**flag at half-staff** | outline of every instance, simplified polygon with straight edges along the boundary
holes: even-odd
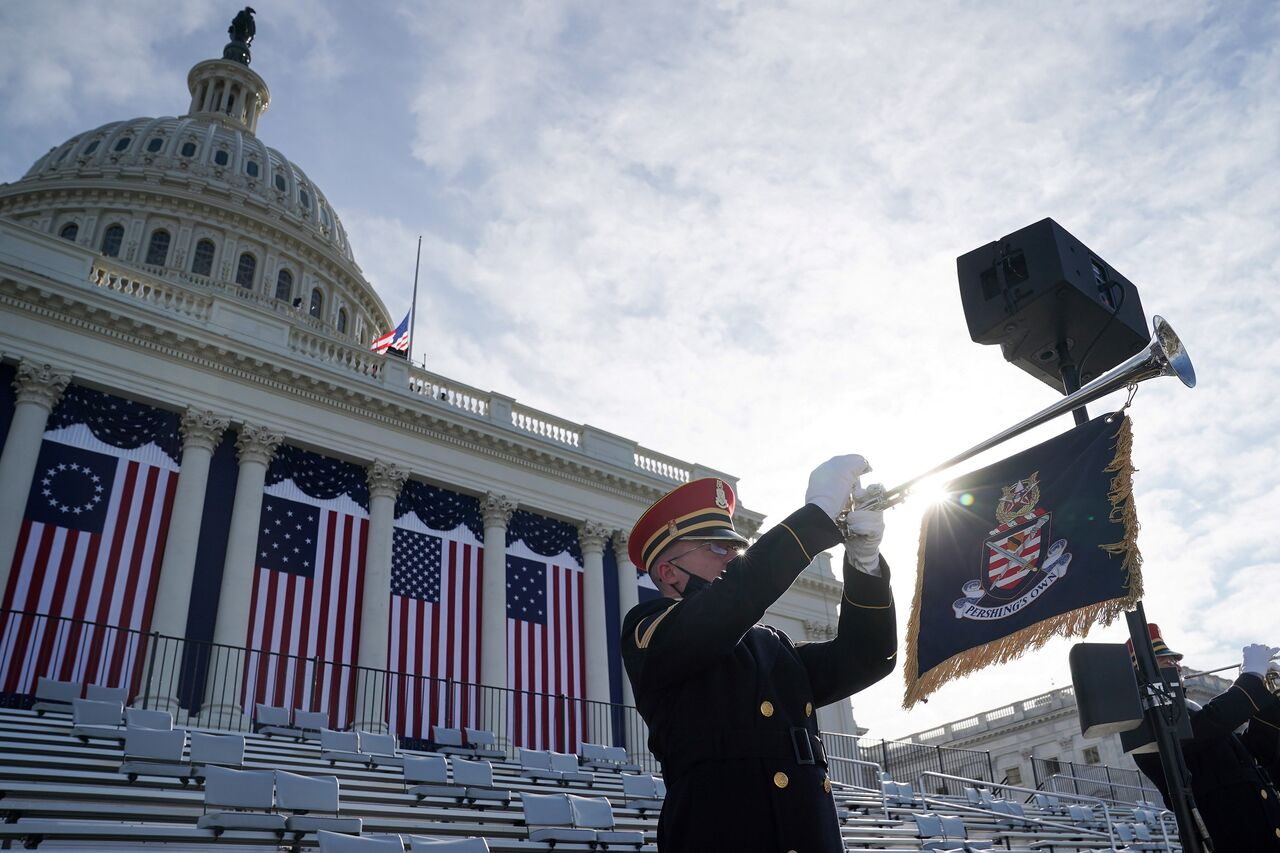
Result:
[[[387,352],[388,349],[403,352],[408,351],[410,338],[410,320],[412,312],[410,310],[396,328],[373,340],[370,346],[371,350],[379,354]]]
[[[1095,622],[1108,623],[1138,600],[1142,594],[1141,560],[1136,541],[1138,525],[1132,497],[1131,424],[1124,414],[1100,416],[1057,437],[949,483],[945,498],[927,509],[920,536],[917,584],[907,635],[905,708],[913,706],[953,678],[1014,658],[1056,636],[1083,636]]]

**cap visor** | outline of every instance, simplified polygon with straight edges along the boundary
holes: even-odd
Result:
[[[750,542],[744,537],[731,528],[710,528],[708,529],[701,529],[685,537],[680,537],[679,541],[700,541],[704,540],[715,541],[722,541],[726,540],[733,541],[746,545]]]

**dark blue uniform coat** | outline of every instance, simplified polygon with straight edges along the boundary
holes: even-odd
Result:
[[[818,733],[816,708],[848,697],[892,672],[896,650],[896,626],[887,565],[881,560],[882,578],[872,577],[845,563],[844,598],[836,637],[831,641],[794,645],[784,633],[757,623],[818,553],[840,542],[838,529],[820,508],[808,504],[766,533],[704,591],[685,600],[659,599],[643,603],[629,611],[622,624],[622,653],[638,709],[650,729],[649,747],[662,766],[668,791],[659,822],[658,846],[662,853],[724,851],[739,853],[837,853],[844,849]]]
[[[1243,673],[1228,690],[1211,700],[1200,709],[1189,712],[1194,738],[1183,742],[1183,755],[1192,779],[1192,791],[1198,809],[1214,843],[1216,853],[1260,853],[1264,851],[1280,851],[1280,798],[1258,759],[1265,764],[1275,759],[1276,734],[1280,731],[1280,701],[1267,690],[1261,677]],[[1153,781],[1168,804],[1168,790],[1158,753],[1140,753],[1133,756],[1140,769]],[[1248,723],[1243,736],[1234,733],[1235,728]]]

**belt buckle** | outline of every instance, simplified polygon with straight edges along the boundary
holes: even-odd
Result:
[[[810,733],[804,727],[790,727],[790,734],[797,764],[802,765],[812,765],[816,764]]]

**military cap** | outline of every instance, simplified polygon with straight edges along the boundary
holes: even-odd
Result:
[[[734,530],[732,517],[735,505],[735,496],[732,487],[721,479],[712,477],[695,480],[675,489],[651,505],[634,525],[629,540],[629,553],[632,563],[646,572],[652,567],[654,559],[669,545],[681,539],[706,540],[729,540],[748,545],[747,539]]]
[[[1183,659],[1183,655],[1170,649],[1162,638],[1158,625],[1154,623],[1148,623],[1147,627],[1154,652],[1157,657],[1164,656],[1171,656],[1179,660]],[[1126,646],[1130,655],[1131,660],[1136,661],[1136,656],[1134,650],[1132,639],[1126,641]]]

